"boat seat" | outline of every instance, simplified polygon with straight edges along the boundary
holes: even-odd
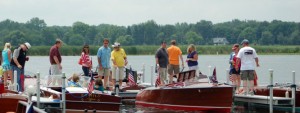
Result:
[[[184,81],[189,80],[195,78],[195,75],[196,71],[194,70],[190,70],[188,71],[180,72],[178,75],[178,76],[177,82],[186,82]]]

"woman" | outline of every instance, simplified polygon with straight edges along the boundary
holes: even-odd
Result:
[[[240,91],[239,90],[241,82],[240,70],[241,64],[240,62],[238,68],[240,69],[236,70],[237,69],[233,68],[230,70],[232,74],[231,77],[232,75],[232,81],[233,85],[236,85],[236,93],[238,94]],[[233,59],[231,63],[234,68],[236,65],[237,55],[239,51],[239,46],[238,44],[234,44],[232,48],[233,52],[234,50]]]
[[[85,76],[88,76],[89,75],[89,71],[92,67],[91,60],[89,56],[89,46],[88,45],[84,45],[82,49],[81,59],[80,57],[82,65],[82,69],[84,73]]]
[[[198,76],[198,56],[195,45],[194,44],[190,44],[187,49],[187,53],[188,53],[186,62],[187,62],[189,69],[190,70],[196,70],[196,76]]]
[[[9,75],[11,79],[11,83],[13,83],[12,69],[10,65],[11,60],[12,56],[11,49],[10,51],[11,45],[10,43],[5,43],[4,50],[3,48],[2,55],[2,62],[3,60],[2,64],[3,72],[4,80],[4,84],[7,85],[7,80]]]

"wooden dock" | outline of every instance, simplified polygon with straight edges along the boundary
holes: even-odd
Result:
[[[272,105],[280,106],[293,105],[292,100],[292,98],[278,97],[273,97],[273,101],[272,101],[270,101],[270,96],[253,95],[234,95],[234,101],[244,102],[255,103],[260,104],[264,104],[269,105],[270,103],[271,102],[274,104]]]

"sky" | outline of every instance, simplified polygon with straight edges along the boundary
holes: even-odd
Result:
[[[70,26],[75,22],[79,21],[90,25],[109,24],[125,26],[142,23],[152,19],[158,24],[162,25],[180,23],[184,22],[189,23],[195,23],[203,20],[212,21],[214,24],[234,20],[232,19],[246,20],[269,21],[276,20],[300,22],[300,0],[0,0],[0,21],[8,19],[15,21],[24,23],[30,20],[31,18],[36,17],[45,21],[48,26],[58,25],[59,26]]]

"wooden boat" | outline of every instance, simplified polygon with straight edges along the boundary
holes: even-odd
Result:
[[[284,86],[277,86],[273,87],[273,96],[276,97],[284,97],[288,96],[288,98],[291,98],[292,96],[292,92],[291,88],[286,85]],[[255,89],[255,95],[269,96],[270,95],[269,90],[270,89],[266,87],[268,86],[260,86]],[[295,102],[296,106],[296,111],[299,112],[300,112],[300,89],[298,88],[297,87],[295,96],[296,100]],[[274,106],[280,109],[281,108],[283,108],[284,111],[284,108],[289,109],[291,109],[291,106]]]
[[[228,85],[213,85],[207,82],[208,80],[203,79],[196,81],[191,81],[195,76],[195,71],[187,71],[179,74],[179,78],[175,84],[169,84],[165,86],[159,87],[155,87],[147,88],[141,91],[137,94],[136,101],[136,105],[144,107],[153,107],[158,108],[175,110],[194,111],[201,111],[224,112],[230,112],[233,100],[233,87]],[[179,84],[186,84],[183,86]],[[175,86],[178,85],[180,86]]]
[[[12,93],[2,93],[4,94],[0,94],[0,104],[1,108],[0,113],[15,112],[17,108],[19,100],[20,101],[25,101],[23,102],[27,101],[27,97],[26,96]]]
[[[110,111],[119,111],[119,110],[121,103],[121,98],[118,96],[111,95],[109,94],[97,93],[97,92],[90,94],[89,95],[87,91],[85,92],[70,92],[66,93],[66,109],[81,110],[88,109],[86,110],[91,110]],[[54,99],[62,100],[61,99],[61,87],[42,87],[41,90],[42,97],[51,97]]]

